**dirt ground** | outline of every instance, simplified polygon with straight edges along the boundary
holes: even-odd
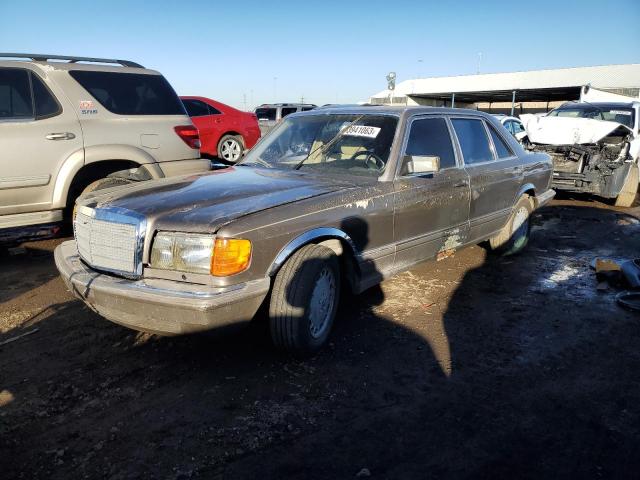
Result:
[[[241,331],[165,339],[131,331],[102,319],[68,294],[54,267],[52,252],[59,240],[34,243],[0,257],[0,343],[21,334],[28,334],[0,347],[0,476],[5,479],[134,478],[506,478],[638,478],[640,467],[640,315],[617,306],[614,289],[599,291],[589,263],[595,256],[636,257],[640,254],[640,207],[621,210],[585,198],[556,201],[536,215],[531,244],[521,256],[494,258],[477,245],[442,261],[426,263],[342,304],[329,347],[311,360],[295,360],[272,350],[262,324]]]

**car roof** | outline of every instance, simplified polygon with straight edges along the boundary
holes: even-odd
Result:
[[[60,70],[76,70],[142,74],[161,75],[159,72],[145,68],[141,65],[133,61],[125,60],[69,56],[37,54],[15,53],[0,53],[0,65],[7,67],[20,67],[26,64],[34,65],[43,71]]]
[[[446,114],[469,115],[480,116],[486,118],[493,118],[490,114],[478,110],[457,108],[421,106],[404,106],[370,105],[346,105],[342,106],[330,106],[319,108],[305,112],[296,113],[295,115],[317,115],[340,114],[362,114],[366,115],[373,114],[391,114],[399,116],[407,116],[423,114]]]
[[[571,109],[589,109],[594,107],[607,109],[622,108],[631,108],[634,104],[639,102],[629,101],[631,102],[567,102],[556,108],[556,110]]]

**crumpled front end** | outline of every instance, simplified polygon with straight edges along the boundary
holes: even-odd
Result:
[[[560,190],[593,194],[606,198],[616,198],[622,190],[630,170],[637,159],[640,139],[634,139],[631,130],[625,126],[617,123],[582,118],[538,117],[531,115],[522,115],[523,121],[529,140],[528,149],[549,154],[552,158],[554,166],[552,188]]]

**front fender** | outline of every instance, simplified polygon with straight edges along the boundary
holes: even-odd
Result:
[[[357,258],[356,248],[354,242],[346,233],[339,229],[332,227],[320,227],[308,231],[300,235],[292,240],[279,251],[268,270],[268,275],[273,276],[291,255],[304,245],[318,241],[330,239],[338,239],[343,241],[348,247],[352,255]]]

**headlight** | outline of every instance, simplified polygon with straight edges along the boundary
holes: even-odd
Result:
[[[159,232],[154,239],[151,252],[151,267],[153,268],[219,276],[227,276],[242,272],[249,267],[251,256],[251,241],[242,239],[215,238],[214,236],[179,233]]]

